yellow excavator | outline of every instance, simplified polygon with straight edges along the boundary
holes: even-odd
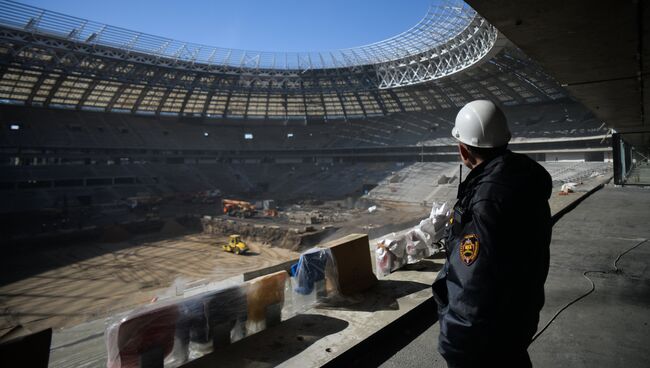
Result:
[[[245,243],[241,240],[241,235],[230,235],[229,240],[227,244],[223,245],[223,250],[229,252],[234,253],[238,255],[249,251],[249,249]]]

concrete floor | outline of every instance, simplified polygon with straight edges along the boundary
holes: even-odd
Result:
[[[540,329],[562,307],[590,290],[592,284],[582,276],[585,271],[598,271],[588,274],[595,284],[595,291],[561,313],[549,327],[528,349],[535,367],[650,367],[650,356],[647,352],[650,335],[650,241],[643,241],[650,238],[650,189],[625,187],[621,188],[607,187],[592,195],[571,212],[567,214],[555,225],[551,247],[551,264],[546,287],[546,304],[540,316]],[[436,323],[381,366],[384,367],[445,367],[445,363],[435,349],[437,343],[438,327]],[[641,243],[642,244],[622,255],[616,264],[619,270],[615,272],[614,263],[618,255]]]
[[[626,184],[643,185],[650,185],[650,163],[644,162],[638,162],[632,170],[626,179]]]

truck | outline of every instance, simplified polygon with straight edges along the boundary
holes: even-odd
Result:
[[[256,213],[256,209],[254,205],[249,202],[245,201],[230,199],[222,199],[223,213],[230,216],[234,216],[242,218],[246,218],[254,216]]]

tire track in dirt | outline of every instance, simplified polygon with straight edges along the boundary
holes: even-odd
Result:
[[[222,251],[220,244],[225,243],[227,238],[197,234],[156,241],[144,241],[140,243],[88,244],[55,250],[38,250],[33,253],[14,255],[1,262],[12,267],[30,267],[47,270],[0,286],[0,297],[3,309],[3,328],[11,328],[7,324],[20,324],[31,330],[47,327],[68,327],[92,319],[96,319],[150,300],[152,296],[166,292],[178,279],[187,282],[201,280],[218,281],[250,271],[274,265],[297,257],[298,253],[285,249],[268,247],[255,242],[248,243],[251,253],[247,255],[236,255]]]

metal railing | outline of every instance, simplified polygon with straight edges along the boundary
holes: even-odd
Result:
[[[650,131],[642,131],[638,132],[615,133],[612,137],[614,169],[614,183],[617,185],[631,185],[650,186],[650,151],[649,147],[650,137]]]

